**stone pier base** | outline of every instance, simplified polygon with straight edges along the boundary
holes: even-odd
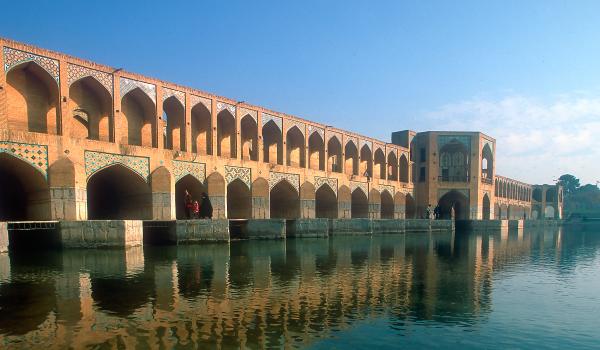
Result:
[[[286,235],[286,219],[251,219],[247,221],[246,232],[246,237],[250,239],[285,239]]]
[[[355,219],[331,219],[329,223],[329,236],[342,235],[368,235],[372,234],[372,219],[363,218],[359,218]]]
[[[9,239],[8,236],[8,226],[6,222],[0,222],[0,253],[3,253],[8,252]]]
[[[328,237],[329,225],[329,220],[322,218],[317,218],[313,219],[307,219],[287,220],[286,225],[286,237],[306,237],[317,238],[324,238]]]
[[[380,219],[378,220],[372,220],[372,234],[383,234],[404,233],[405,231],[405,220]]]
[[[208,241],[230,241],[229,222],[227,219],[216,219],[214,220],[177,220],[175,224],[176,228],[175,229],[178,243],[192,243]]]
[[[108,220],[104,221],[96,220],[91,221],[61,221],[59,225],[59,232],[61,244],[65,248],[93,248],[116,247],[126,247],[141,246],[143,241],[143,225],[141,220]]]

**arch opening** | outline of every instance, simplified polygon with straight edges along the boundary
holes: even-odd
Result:
[[[225,109],[218,113],[217,118],[217,155],[226,158],[236,158],[236,120],[229,110]]]
[[[250,188],[245,183],[239,179],[235,179],[227,185],[227,218],[232,219],[250,219],[252,216],[252,197]]]
[[[336,196],[333,190],[327,185],[322,185],[316,192],[315,198],[316,218],[325,218],[334,219],[338,217],[338,205]]]
[[[156,134],[155,106],[153,101],[139,88],[136,88],[126,94],[122,99],[121,105],[122,113],[124,117],[120,118],[122,123],[121,127],[124,133],[120,143],[125,144],[149,147],[156,147],[157,145],[155,134]]]
[[[308,153],[309,151],[309,168],[316,170],[325,170],[325,157],[324,142],[320,134],[315,131],[309,138]]]
[[[288,166],[303,167],[305,166],[305,147],[304,136],[298,127],[294,126],[287,131],[286,140],[287,150],[286,148],[287,164]]]
[[[177,150],[181,150],[185,151],[185,108],[175,96],[171,96],[163,102],[163,122],[166,123],[165,134],[165,140],[164,144],[166,149]]]
[[[391,194],[387,191],[383,191],[381,194],[381,218],[384,219],[394,219],[394,200]]]
[[[400,157],[399,171],[400,169],[400,181],[404,183],[408,183],[409,181],[409,166],[407,158],[404,154]]]
[[[47,71],[34,62],[26,62],[12,68],[7,74],[6,79],[7,84],[6,97],[8,123],[9,129],[41,133],[58,134],[59,130],[59,96],[60,96],[57,82],[53,79]]]
[[[346,145],[344,149],[345,157],[345,162],[344,173],[352,175],[358,175],[358,151],[355,144],[350,140]]]
[[[266,163],[283,165],[283,146],[282,133],[280,129],[276,123],[272,119],[263,126],[262,134],[263,138],[263,159]]]
[[[113,128],[111,115],[112,105],[112,97],[105,87],[95,79],[89,76],[72,83],[69,89],[69,93],[72,118],[70,135],[75,138],[86,138],[94,140],[106,141],[110,142]]]
[[[351,218],[368,218],[368,199],[362,190],[356,189],[352,192],[351,199]]]
[[[382,150],[378,148],[375,152],[374,157],[373,178],[382,179],[386,179],[386,161],[385,156]]]
[[[331,137],[328,142],[328,167],[332,172],[341,173],[342,171],[342,151],[341,144],[337,138],[338,137]]]
[[[481,164],[482,167],[481,171],[482,175],[482,179],[487,179],[489,183],[493,177],[493,154],[488,144],[487,144],[483,147],[482,151],[482,155]]]
[[[91,176],[88,180],[87,186],[88,216],[90,220],[145,219],[151,219],[152,213],[152,199],[150,186],[138,175],[131,170],[121,165],[117,164],[101,170]]]
[[[0,152],[0,221],[50,220],[50,192],[48,184],[44,176],[38,171],[26,162],[12,156]]]
[[[372,153],[370,149],[367,145],[363,145],[360,152],[360,165],[359,174],[366,177],[373,177],[372,158]]]
[[[469,211],[468,198],[463,194],[457,191],[453,190],[443,195],[439,200],[438,204],[440,208],[440,218],[445,219],[451,219],[451,208],[454,207],[455,219],[458,220],[464,220],[468,219],[469,215]]]
[[[271,218],[297,219],[300,216],[299,195],[298,191],[287,181],[279,181],[270,191],[270,214]]]
[[[193,107],[191,111],[191,123],[192,145],[192,152],[201,154],[202,155],[212,155],[212,138],[211,117],[211,113],[206,106],[201,103],[199,103]]]
[[[396,155],[393,151],[388,154],[388,170],[387,168],[388,179],[392,181],[397,181],[398,179],[398,160]]]
[[[483,220],[489,220],[491,219],[491,215],[490,210],[491,212],[490,200],[487,194],[485,194],[483,198],[482,207],[482,216]]]
[[[247,160],[258,161],[258,127],[256,122],[252,116],[246,114],[242,119],[240,124],[241,132],[242,154],[242,159]]]
[[[453,140],[442,147],[440,151],[440,180],[444,182],[469,182],[469,170],[470,162],[469,151],[464,144],[457,140]]]
[[[196,200],[201,204],[201,197],[202,193],[207,193],[207,187],[195,177],[189,174],[184,176],[176,182],[175,187],[176,215],[176,219],[187,219],[189,218],[186,211],[185,194],[186,190],[189,192],[192,198],[192,201]]]

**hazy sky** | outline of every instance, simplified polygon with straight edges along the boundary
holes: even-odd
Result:
[[[391,132],[397,130],[482,130],[497,139],[497,173],[533,183],[551,183],[553,178],[568,172],[591,184],[600,178],[600,1],[337,1],[159,1],[53,1],[3,3],[4,15],[0,24],[0,35],[117,67],[204,90],[389,141]]]

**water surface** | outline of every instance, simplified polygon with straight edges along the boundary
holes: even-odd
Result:
[[[600,348],[600,229],[580,227],[540,231],[488,234],[449,233],[338,237],[326,239],[290,239],[286,241],[253,241],[173,247],[151,247],[122,250],[85,250],[54,252],[15,253],[0,255],[0,348],[180,348],[290,348],[338,349],[359,348],[529,348]]]

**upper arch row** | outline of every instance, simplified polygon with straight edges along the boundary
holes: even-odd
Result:
[[[122,99],[131,92],[138,90],[142,92],[157,106],[158,92],[157,86],[159,86],[163,104],[167,99],[174,98],[184,109],[188,101],[191,110],[202,103],[212,114],[214,105],[214,112],[219,113],[227,109],[234,118],[237,116],[241,119],[247,116],[252,117],[258,124],[258,115],[261,116],[263,125],[271,121],[284,133],[295,127],[304,135],[311,136],[316,133],[326,142],[335,137],[341,144],[343,136],[345,139],[344,146],[352,142],[357,149],[366,147],[374,153],[378,148],[383,151],[387,149],[406,152],[402,147],[370,138],[365,138],[359,135],[308,121],[292,118],[260,108],[252,109],[247,105],[239,106],[239,103],[233,104],[223,101],[215,96],[201,96],[207,94],[202,92],[177,86],[166,86],[174,84],[158,81],[160,84],[145,82],[144,77],[134,74],[128,74],[124,76],[117,74],[120,70],[114,70],[110,73],[103,70],[111,68],[94,64],[94,68],[88,67],[84,61],[75,63],[70,61],[80,59],[67,57],[71,60],[64,60],[65,55],[58,54],[66,63],[66,73],[67,87],[83,79],[90,77],[97,81],[112,98],[116,94],[115,78],[118,79],[119,98]],[[42,68],[56,83],[59,90],[61,83],[61,60],[31,52],[6,46],[3,46],[3,59],[5,74],[22,65],[30,62]],[[34,49],[30,51],[38,52],[43,50]],[[14,46],[26,46],[21,43]]]

